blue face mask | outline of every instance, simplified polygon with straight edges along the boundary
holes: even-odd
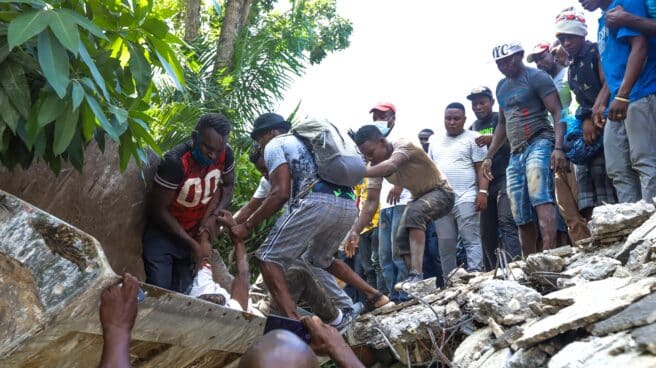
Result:
[[[192,149],[192,156],[199,166],[203,167],[207,167],[214,163],[215,161],[205,156],[200,149],[199,145],[195,142]]]
[[[388,123],[385,121],[377,121],[372,124],[375,125],[383,136],[387,137],[390,132],[390,128],[388,127]]]

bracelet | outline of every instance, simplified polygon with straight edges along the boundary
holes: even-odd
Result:
[[[618,96],[615,96],[614,99],[622,102],[628,103],[631,101],[627,98]]]
[[[488,190],[486,189],[479,189],[479,193],[483,193],[487,195],[488,195]]]
[[[564,152],[564,149],[561,147],[557,147],[553,149],[556,150]]]

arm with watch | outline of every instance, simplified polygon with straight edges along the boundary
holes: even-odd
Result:
[[[475,207],[476,211],[483,211],[487,209],[488,199],[488,193],[489,181],[483,172],[483,161],[478,161],[480,162],[475,162],[475,168],[477,176],[478,186],[478,191],[475,203]]]
[[[551,161],[550,163],[551,169],[557,172],[565,172],[569,165],[563,149],[564,131],[564,124],[561,120],[562,105],[558,93],[555,91],[543,97],[543,103],[552,116],[554,122],[555,138],[555,145],[551,157]]]

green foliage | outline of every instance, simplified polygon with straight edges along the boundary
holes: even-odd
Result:
[[[146,157],[145,151],[149,147],[161,153],[149,130],[153,119],[145,113],[159,97],[159,90],[153,82],[153,75],[166,73],[174,86],[181,90],[185,87],[182,60],[178,47],[183,44],[170,30],[166,23],[152,14],[152,0],[125,2],[117,0],[58,0],[44,1],[26,1],[0,2],[0,58],[0,162],[11,169],[17,165],[28,166],[35,157],[45,160],[56,173],[60,169],[62,160],[70,161],[78,170],[82,168],[84,147],[94,137],[103,148],[106,136],[118,143],[120,169],[124,170],[131,158],[141,163]]]

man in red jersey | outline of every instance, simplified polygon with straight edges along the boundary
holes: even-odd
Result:
[[[193,281],[192,264],[199,264],[205,258],[210,258],[210,250],[207,245],[201,246],[197,239],[202,232],[213,233],[216,225],[216,213],[227,206],[232,198],[234,187],[234,157],[231,148],[227,145],[231,124],[222,114],[210,113],[202,116],[199,120],[191,140],[175,147],[165,154],[156,174],[149,204],[149,219],[143,238],[143,257],[147,282],[160,287],[185,293]]]

